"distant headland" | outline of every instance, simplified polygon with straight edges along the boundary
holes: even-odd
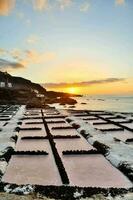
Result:
[[[50,91],[48,91],[38,83],[35,83],[27,79],[20,77],[13,76],[6,72],[1,72],[0,70],[0,102],[1,104],[5,103],[20,104],[26,104],[30,106],[45,107],[49,105],[47,104],[57,103],[64,104],[68,104],[72,105],[77,103],[76,100],[71,98],[72,97],[80,96],[82,95],[78,95],[60,92]]]

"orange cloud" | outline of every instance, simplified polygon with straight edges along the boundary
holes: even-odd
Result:
[[[33,3],[35,9],[41,11],[46,10],[48,7],[48,0],[34,0]]]
[[[121,82],[125,81],[127,79],[121,78],[107,78],[105,79],[101,79],[88,81],[82,82],[66,83],[47,83],[43,85],[46,87],[51,88],[55,87],[56,88],[66,87],[64,88],[69,87],[67,88],[74,87],[83,87],[90,86],[98,84],[103,84],[107,83],[106,84],[108,83]]]
[[[46,62],[53,61],[56,57],[56,53],[54,52],[46,52],[48,51],[41,52],[34,49],[30,50],[22,51],[24,50],[18,49],[13,49],[9,51],[5,49],[0,48],[0,55],[1,55],[5,54],[4,55],[12,57],[18,64],[19,62],[21,66],[22,65],[26,67],[30,65],[35,65],[37,64],[42,65],[46,63]],[[3,64],[0,65],[3,66]],[[11,62],[14,63],[16,62]],[[4,65],[5,67],[5,62]]]
[[[40,65],[45,63],[46,62],[50,61],[54,59],[55,59],[56,55],[54,52],[39,52],[35,50],[28,50],[25,52],[25,56],[24,59],[20,59],[20,63],[26,66],[30,65],[31,64],[40,64]]]
[[[15,0],[0,0],[0,15],[3,15],[8,16],[12,9],[14,8],[15,4]]]
[[[115,1],[116,5],[124,5],[125,4],[125,0],[117,0]]]
[[[63,82],[64,86],[63,88],[61,84],[63,83],[56,84],[52,83],[51,86],[49,83],[45,84],[42,84],[46,89],[51,90],[63,92],[68,92],[75,91],[74,93],[82,94],[97,95],[109,94],[110,95],[119,95],[123,94],[128,95],[133,95],[133,77],[131,78],[125,78],[127,79],[119,78],[114,78],[100,79],[89,81],[84,84],[84,82],[78,82],[73,85],[71,84],[67,84],[67,85],[64,83]],[[88,86],[87,84],[88,82]]]

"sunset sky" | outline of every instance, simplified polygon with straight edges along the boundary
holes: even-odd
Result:
[[[0,71],[7,71],[13,75],[27,78],[35,82],[42,83],[49,90],[63,91],[72,93],[91,94],[114,94],[133,95],[133,0],[15,0],[0,0]]]

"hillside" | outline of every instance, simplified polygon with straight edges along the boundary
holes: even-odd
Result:
[[[0,82],[5,82],[6,89],[8,87],[8,83],[11,83],[12,85],[13,86],[9,89],[27,90],[36,90],[40,93],[44,94],[46,93],[46,89],[45,89],[40,85],[36,83],[34,83],[27,79],[20,77],[12,76],[9,74],[5,72],[0,72]],[[3,87],[2,87],[3,89],[5,88]]]
[[[76,100],[69,98],[73,96],[78,96],[66,93],[60,92],[48,91],[39,84],[31,82],[30,80],[20,77],[13,76],[5,72],[0,72],[0,103],[4,103],[21,104],[27,104],[30,106],[35,105],[36,107],[40,107],[40,105],[52,104],[52,103],[71,104],[75,104],[76,102]]]

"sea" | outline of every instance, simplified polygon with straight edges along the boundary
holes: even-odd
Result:
[[[133,113],[133,95],[131,96],[114,96],[108,95],[110,96],[105,95],[95,96],[84,95],[81,97],[73,97],[77,102],[78,103],[74,105],[76,106],[64,105],[64,106],[57,104],[52,105],[59,109],[70,109],[70,108],[78,110],[99,110],[121,112]]]

